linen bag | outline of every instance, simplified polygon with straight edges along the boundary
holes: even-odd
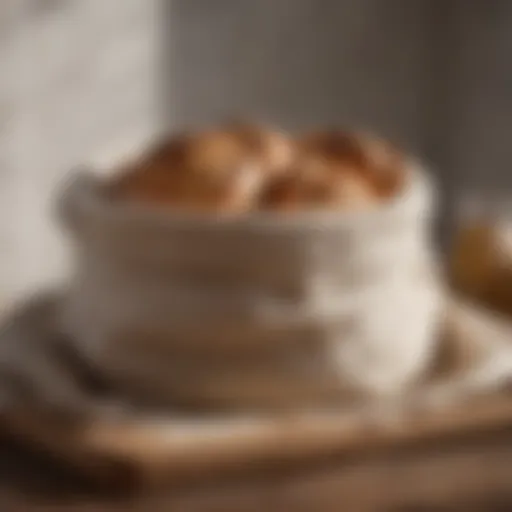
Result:
[[[411,161],[409,182],[403,194],[387,204],[362,213],[322,212],[282,216],[262,212],[228,219],[172,212],[110,201],[105,195],[102,180],[90,170],[75,174],[62,192],[60,215],[74,237],[76,252],[76,272],[61,321],[82,352],[92,359],[111,379],[151,401],[209,407],[261,408],[318,405],[364,394],[398,393],[418,378],[430,360],[442,306],[442,296],[430,243],[431,218],[434,211],[434,187],[422,167]]]

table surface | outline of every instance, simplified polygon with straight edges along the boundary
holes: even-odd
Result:
[[[267,512],[290,510],[331,512],[339,511],[341,505],[352,512],[369,510],[390,511],[489,511],[512,510],[512,421],[485,430],[401,446],[397,446],[349,457],[337,456],[287,468],[276,468],[238,478],[232,476],[226,480],[209,479],[152,493],[137,493],[128,487],[117,490],[105,489],[86,481],[46,455],[28,450],[4,434],[0,443],[0,508],[11,512],[34,512],[53,510],[93,512],[154,510],[242,512],[261,509],[264,502]]]

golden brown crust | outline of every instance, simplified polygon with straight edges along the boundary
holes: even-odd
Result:
[[[353,166],[361,169],[365,167],[367,163],[363,146],[359,137],[352,133],[336,129],[334,130],[318,131],[301,137],[298,142],[300,157],[302,159],[308,158],[321,159],[327,164],[340,167],[345,166]]]
[[[338,174],[332,174],[320,172],[309,172],[299,172],[271,184],[263,195],[262,202],[265,208],[278,211],[290,211],[320,209],[358,210],[365,209],[373,206],[378,202],[378,198],[374,190],[364,177],[356,173],[350,172]]]
[[[232,134],[217,129],[171,139],[155,146],[152,151],[121,178],[116,184],[117,196],[127,200],[167,206],[182,209],[221,211],[244,211],[253,207],[252,201],[253,189],[257,189],[259,170],[242,146]]]
[[[154,146],[144,157],[111,184],[116,197],[129,200],[171,206],[176,208],[220,212],[239,213],[257,209],[288,210],[329,208],[346,209],[365,209],[398,193],[404,182],[404,160],[400,152],[387,143],[374,137],[336,130],[311,133],[295,140],[280,131],[246,123],[232,122],[215,129],[171,137]]]
[[[247,152],[247,154],[252,156],[261,163],[263,171],[273,176],[287,171],[295,158],[295,144],[293,140],[284,133],[278,130],[243,122],[233,122],[226,125],[227,130],[241,143]]]
[[[406,158],[402,151],[395,147],[385,140],[373,136],[367,135],[359,135],[365,154],[370,177],[379,194],[383,198],[389,198],[394,196],[400,192],[405,185],[407,176],[406,169]]]
[[[298,140],[296,166],[290,177],[275,184],[268,189],[264,197],[265,204],[271,209],[286,210],[321,208],[333,208],[347,210],[359,210],[369,208],[398,192],[403,182],[403,164],[400,153],[388,144],[376,138],[338,130],[330,130],[308,134]]]
[[[350,169],[365,176],[381,197],[388,198],[399,192],[400,188],[404,185],[405,175],[405,159],[402,152],[387,141],[369,134],[347,132],[339,130],[331,130],[307,135],[301,140],[302,152],[317,160],[321,159],[324,163],[332,167],[334,172],[345,172]]]

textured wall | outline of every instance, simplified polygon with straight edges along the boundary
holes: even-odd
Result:
[[[475,1],[466,2],[458,0],[460,17],[458,26],[459,40],[459,58],[456,64],[458,71],[457,123],[453,131],[453,152],[459,181],[477,186],[511,190],[512,184],[512,146],[511,142],[512,124],[512,2],[505,0]]]
[[[64,256],[62,242],[50,221],[50,200],[55,187],[65,172],[82,158],[121,138],[153,130],[156,124],[156,100],[158,41],[155,19],[156,0],[43,0],[7,0],[2,6],[5,21],[0,28],[0,179],[0,203],[2,210],[0,287],[3,293],[15,294],[49,280],[63,272]]]
[[[425,81],[429,70],[425,66],[428,51],[425,19],[427,6],[424,1],[394,0],[216,0],[177,0],[173,4],[171,51],[174,58],[172,70],[174,98],[173,121],[195,123],[232,113],[253,114],[274,119],[286,126],[299,128],[313,124],[354,124],[371,127],[416,148],[424,137],[422,131],[426,122]]]
[[[174,0],[171,21],[172,33],[168,43],[171,65],[171,120],[176,124],[208,121],[226,113],[258,114],[294,128],[327,123],[366,126],[394,139],[427,159],[440,181],[443,194],[442,219],[445,229],[459,198],[467,188],[506,188],[512,186],[512,173],[508,170],[512,156],[512,145],[508,141],[512,125],[512,2],[505,0],[260,0]]]
[[[512,60],[512,3],[508,0],[230,0],[3,0],[0,4],[0,204],[3,209],[0,230],[0,290],[14,293],[62,272],[62,245],[48,219],[48,202],[55,184],[68,168],[102,146],[138,133],[145,134],[159,127],[159,113],[166,104],[167,123],[173,126],[201,123],[231,113],[254,115],[275,120],[292,129],[325,123],[368,126],[430,159],[449,200],[444,202],[445,218],[466,186],[510,188],[512,147],[508,140],[512,125]]]

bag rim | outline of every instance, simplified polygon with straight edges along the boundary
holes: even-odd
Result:
[[[61,188],[57,203],[57,215],[63,224],[84,223],[91,225],[102,225],[103,229],[114,229],[131,225],[134,230],[144,227],[154,227],[184,230],[206,229],[210,231],[258,231],[262,230],[274,232],[301,231],[361,229],[368,225],[372,230],[377,225],[384,224],[395,219],[420,215],[431,215],[435,210],[435,185],[431,175],[418,161],[410,160],[408,165],[410,180],[405,190],[390,201],[363,212],[351,211],[334,211],[330,210],[297,212],[291,215],[273,212],[257,211],[242,215],[226,216],[216,216],[199,212],[180,212],[164,207],[141,205],[111,201],[101,193],[106,182],[94,167],[83,167],[72,171]]]

